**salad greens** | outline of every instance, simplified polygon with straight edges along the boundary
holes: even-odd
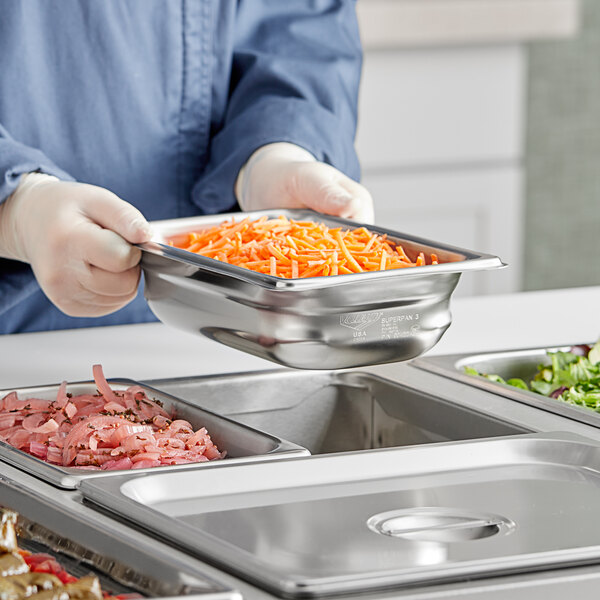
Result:
[[[538,365],[538,372],[529,383],[519,378],[504,379],[498,375],[479,373],[476,369],[467,366],[464,370],[467,374],[486,378],[491,381],[534,392],[563,401],[570,404],[581,406],[600,412],[600,340],[592,347],[583,345],[572,347],[569,352],[560,351],[547,353],[551,361],[549,365],[544,364]]]

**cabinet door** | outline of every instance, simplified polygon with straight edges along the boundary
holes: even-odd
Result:
[[[524,49],[516,45],[381,51],[365,51],[360,95],[357,149],[365,172],[402,166],[406,168],[494,162],[514,160],[522,155],[522,142],[525,58]]]
[[[517,165],[508,166],[445,171],[437,170],[408,173],[364,175],[363,182],[372,193],[375,205],[376,223],[398,231],[465,248],[497,255],[509,266],[504,269],[463,274],[456,292],[458,296],[514,292],[521,288],[521,235],[522,231],[521,198],[521,168]]]

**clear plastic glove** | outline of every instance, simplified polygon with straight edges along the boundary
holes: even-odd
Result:
[[[138,210],[106,189],[81,183],[64,182],[46,175],[33,173],[23,176],[19,187],[0,207],[0,256],[29,263],[42,290],[55,305],[68,315],[92,317],[105,315],[120,309],[136,296],[140,273],[139,263],[141,251],[130,244],[148,241],[151,236],[150,226]]]
[[[365,187],[351,179],[333,167],[318,161],[307,151],[293,144],[287,143],[277,143],[264,146],[255,151],[246,164],[241,170],[236,182],[236,195],[241,208],[246,211],[276,208],[308,208],[326,214],[347,218],[366,223],[373,223],[374,219],[373,202],[370,194]]]

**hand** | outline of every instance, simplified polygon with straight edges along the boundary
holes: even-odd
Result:
[[[111,313],[124,306],[136,296],[140,273],[139,262],[142,252],[130,244],[148,241],[151,236],[150,227],[139,211],[106,189],[81,183],[63,182],[51,176],[33,173],[23,177],[18,188],[0,207],[0,256],[29,263],[42,290],[57,307],[70,316],[94,317]]]
[[[285,143],[276,143],[261,147],[253,154],[240,172],[236,184],[236,195],[241,208],[246,211],[276,208],[308,208],[322,213],[356,220],[367,223],[374,223],[374,214],[372,198],[366,188],[348,177],[333,167],[318,161],[307,151],[293,144]]]

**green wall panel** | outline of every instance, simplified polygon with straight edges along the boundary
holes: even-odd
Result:
[[[525,164],[526,182],[524,289],[540,289],[600,285],[600,0],[583,0],[582,5],[582,30],[574,40],[536,43],[529,47],[528,97]]]

